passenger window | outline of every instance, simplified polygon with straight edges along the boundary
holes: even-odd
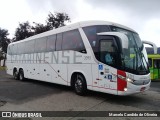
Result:
[[[27,41],[25,44],[25,52],[26,54],[33,53],[34,53],[34,50],[35,40],[29,40],[31,41]]]
[[[11,53],[12,51],[12,55],[16,55],[17,53],[17,44],[13,44],[12,46]]]
[[[46,45],[47,37],[42,37],[44,38],[40,38],[36,39],[35,50],[35,52],[39,53],[42,52],[46,52]]]
[[[149,67],[152,67],[152,60],[153,59],[149,58],[148,57]]]
[[[13,54],[11,52],[11,47],[13,46],[9,45],[7,49],[7,54],[9,55]]]
[[[85,51],[84,43],[83,42],[80,34],[78,30],[70,30],[72,31],[64,32],[63,34],[63,38],[62,49],[65,50],[70,50],[81,51]]]
[[[47,42],[47,52],[54,51],[55,51],[55,47],[56,39],[56,35],[52,35],[48,37]]]
[[[57,34],[56,47],[57,52],[58,50],[62,50],[61,46],[62,48],[62,33],[58,34]]]
[[[23,54],[24,52],[25,45],[23,41],[22,43],[18,43],[17,46],[17,51],[18,49],[17,54]]]
[[[109,31],[109,27],[105,25],[99,25],[95,26],[91,26],[85,27],[83,29],[90,43],[93,48],[96,47],[97,49],[98,44],[97,37],[97,33],[104,32],[108,32]]]

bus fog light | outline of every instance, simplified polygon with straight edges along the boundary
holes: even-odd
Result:
[[[127,91],[127,88],[124,88],[124,91]]]

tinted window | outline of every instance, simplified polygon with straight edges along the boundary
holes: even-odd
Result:
[[[62,49],[65,50],[73,50],[78,51],[85,50],[85,49],[82,39],[78,30],[71,30],[73,31],[64,32],[63,34],[63,38]]]
[[[56,50],[61,50],[62,42],[62,33],[58,34],[57,35],[56,46]]]
[[[9,45],[7,49],[7,54],[10,55],[11,55],[11,46]]]
[[[92,47],[94,47],[98,46],[97,37],[97,33],[110,31],[108,26],[104,25],[100,25],[98,26],[94,26],[84,27],[83,29]]]
[[[83,29],[89,41],[94,53],[96,58],[99,59],[98,53],[99,51],[99,41],[97,39],[97,33],[110,31],[109,27],[105,25],[99,25],[95,26],[91,26],[85,27]]]
[[[24,53],[25,43],[24,42],[22,43],[18,43],[17,46],[17,51],[18,49],[17,54],[23,54]]]
[[[11,44],[11,54],[13,55],[17,54],[17,44],[13,44],[12,46]]]
[[[56,35],[52,35],[48,37],[47,44],[47,51],[55,51],[55,47],[56,39]]]
[[[101,40],[100,45],[100,61],[107,64],[112,65],[116,63],[114,63],[115,57],[114,55],[115,51],[115,50],[113,46],[113,40],[108,40],[110,39],[106,40]]]
[[[98,54],[97,58],[99,61],[114,67],[119,68],[117,69],[121,68],[120,53],[118,48],[117,43],[115,38],[111,36],[98,36],[99,44],[99,56]]]
[[[46,50],[46,43],[47,37],[42,37],[44,38],[40,38],[36,39],[35,50],[35,52],[45,52]]]
[[[149,67],[152,67],[152,59],[150,58],[148,58]]]
[[[34,50],[35,40],[32,40],[25,42],[25,52],[26,54],[33,53],[34,53]]]

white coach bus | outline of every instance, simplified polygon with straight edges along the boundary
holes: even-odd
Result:
[[[85,22],[81,22],[56,29],[33,36],[20,41],[11,43],[8,47],[7,58],[7,73],[14,76],[15,80],[16,79],[24,80],[26,78],[60,84],[68,86],[72,86],[77,94],[81,95],[85,94],[87,89],[90,90],[113,94],[118,95],[127,95],[144,91],[148,90],[150,86],[150,76],[148,64],[147,54],[145,49],[140,39],[138,34],[133,30],[129,28],[122,25],[110,22],[102,21],[87,21]]]

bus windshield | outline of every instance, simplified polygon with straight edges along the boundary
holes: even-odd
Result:
[[[137,74],[145,74],[149,73],[148,62],[147,54],[145,49],[140,39],[138,34],[134,32],[129,31],[124,29],[113,26],[111,26],[111,31],[117,32],[121,32],[125,34],[128,38],[129,42],[128,40],[129,45],[128,49],[122,49],[121,58],[122,65],[122,69],[124,69],[126,71]]]
[[[97,60],[104,63],[105,64],[107,64],[105,58],[106,52],[111,54],[115,57],[113,57],[113,62],[107,65],[109,65],[118,69],[120,69],[131,73],[143,75],[142,74],[149,74],[148,61],[146,50],[143,45],[140,39],[138,34],[134,32],[121,28],[113,26],[100,25],[98,26],[94,26],[84,27],[83,29],[89,41],[94,53]],[[100,41],[102,40],[98,38],[97,33],[107,32],[111,32],[110,31],[116,32],[120,32],[125,34],[128,38],[128,49],[123,49],[119,56],[119,51],[121,51],[121,50],[116,51],[112,45],[113,45],[112,41]],[[121,48],[121,46],[117,47],[120,48]],[[110,50],[112,51],[108,51],[108,49]],[[120,62],[119,60],[120,58]]]

